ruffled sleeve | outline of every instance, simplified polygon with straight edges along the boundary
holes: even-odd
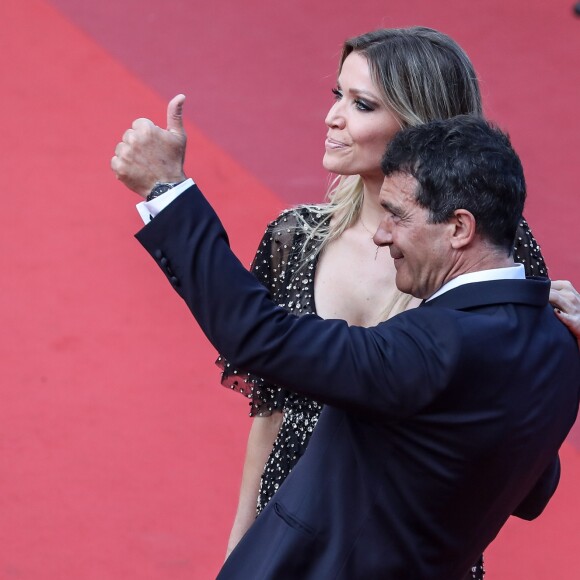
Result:
[[[548,277],[548,270],[543,256],[540,247],[534,237],[526,220],[522,218],[517,230],[514,246],[514,250],[513,257],[515,262],[523,264],[525,268],[526,276]]]
[[[296,225],[291,213],[287,211],[282,214],[274,221],[269,224],[259,245],[250,270],[269,291],[274,301],[281,306],[285,306],[285,299],[286,279],[290,276],[289,265],[291,261]],[[221,354],[215,362],[222,371],[221,381],[222,385],[238,392],[250,400],[250,416],[266,416],[277,410],[281,411],[287,398],[287,392],[255,375],[233,367]]]

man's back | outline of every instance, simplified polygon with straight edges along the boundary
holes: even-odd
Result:
[[[553,492],[558,478],[557,451],[575,419],[580,391],[580,360],[575,342],[547,306],[547,282],[505,281],[471,284],[449,292],[419,310],[401,315],[398,320],[378,327],[375,345],[386,347],[386,356],[397,356],[393,381],[407,381],[424,361],[405,359],[407,353],[389,352],[394,338],[418,325],[430,330],[420,340],[419,350],[436,373],[448,373],[448,386],[408,416],[401,407],[397,417],[382,413],[378,404],[373,415],[362,400],[360,412],[352,412],[352,406],[337,401],[339,407],[326,407],[304,457],[226,563],[219,578],[341,578],[446,579],[461,578],[512,512],[528,518],[538,515]],[[436,351],[441,349],[449,354],[443,363]],[[348,388],[348,384],[337,385],[337,392]]]

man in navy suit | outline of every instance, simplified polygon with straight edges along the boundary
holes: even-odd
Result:
[[[550,281],[524,278],[522,267],[513,265],[511,247],[526,195],[521,164],[505,135],[477,117],[459,117],[401,131],[389,146],[382,165],[386,178],[380,196],[385,215],[373,239],[377,245],[388,246],[395,262],[397,288],[427,301],[421,307],[404,313],[374,328],[349,327],[344,321],[323,320],[312,314],[297,319],[272,303],[267,292],[231,253],[225,232],[213,210],[191,179],[172,187],[183,178],[181,164],[185,140],[181,124],[182,97],[171,102],[169,130],[164,131],[141,119],[118,146],[111,165],[122,181],[143,196],[153,187],[155,198],[140,209],[150,222],[137,235],[186,303],[211,342],[232,364],[326,404],[305,455],[226,561],[219,579],[460,579],[512,514],[529,520],[539,515],[555,490],[559,476],[558,450],[576,418],[580,391],[580,356],[574,338],[555,316],[548,303]]]

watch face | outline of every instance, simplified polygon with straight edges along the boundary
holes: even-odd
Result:
[[[150,201],[155,198],[161,195],[174,187],[178,183],[157,183],[153,188],[147,196],[147,201]]]
[[[173,187],[173,184],[159,184],[153,188],[152,193],[154,192],[157,196],[158,195],[162,194],[169,190]]]

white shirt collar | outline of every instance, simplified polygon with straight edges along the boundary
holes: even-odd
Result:
[[[429,298],[425,301],[427,302],[441,295],[446,292],[462,285],[477,282],[508,279],[525,279],[525,269],[522,263],[508,267],[484,270],[463,274],[458,276],[445,284]]]

